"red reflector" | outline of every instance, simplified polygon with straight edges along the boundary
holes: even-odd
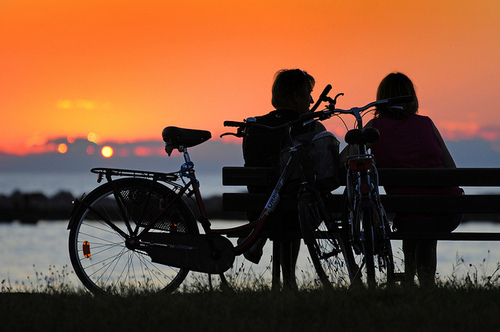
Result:
[[[362,158],[358,159],[353,159],[349,160],[349,169],[355,171],[367,170],[371,168],[372,166],[372,159],[370,158]]]
[[[88,241],[85,241],[83,244],[83,254],[85,258],[89,258],[91,255],[90,249],[90,245]]]

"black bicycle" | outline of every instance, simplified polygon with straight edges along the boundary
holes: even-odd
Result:
[[[355,258],[349,265],[355,267],[353,280],[361,280],[367,283],[369,287],[394,284],[395,280],[394,262],[391,244],[389,235],[391,231],[389,220],[381,203],[379,191],[378,173],[374,156],[368,152],[367,145],[375,142],[379,139],[380,135],[377,129],[369,127],[363,129],[363,116],[372,111],[374,107],[381,107],[402,108],[395,105],[413,100],[412,96],[405,96],[376,101],[361,107],[355,107],[348,110],[339,109],[335,107],[336,101],[326,96],[322,100],[329,102],[325,112],[335,115],[349,114],[355,117],[355,128],[348,131],[345,136],[346,143],[353,147],[355,152],[348,155],[345,163],[346,173],[346,187],[344,195],[343,214],[342,221],[348,228],[349,242],[354,252]]]
[[[220,275],[223,284],[228,285],[224,273],[232,267],[236,255],[240,255],[250,248],[261,236],[270,216],[278,206],[284,185],[290,181],[299,181],[298,206],[301,236],[306,244],[320,281],[325,285],[346,284],[362,279],[362,267],[367,266],[368,283],[373,284],[374,256],[379,256],[379,268],[388,271],[389,279],[393,273],[392,257],[387,239],[388,225],[378,200],[378,189],[373,159],[364,153],[349,159],[349,166],[358,165],[348,171],[348,218],[336,218],[331,203],[331,188],[323,185],[334,175],[334,171],[319,172],[315,165],[325,165],[317,160],[318,156],[335,155],[338,142],[332,134],[324,132],[312,137],[294,138],[288,134],[289,145],[278,180],[258,220],[227,229],[213,229],[207,217],[194,166],[187,149],[211,139],[210,131],[168,127],[162,131],[168,156],[176,149],[185,157],[179,171],[169,173],[108,168],[97,168],[90,170],[98,175],[98,181],[107,181],[79,200],[75,200],[75,205],[69,223],[69,252],[73,268],[83,284],[94,293],[126,294],[130,292],[172,292],[180,286],[190,271]],[[328,97],[326,89],[319,101],[330,101],[327,110],[307,113],[297,120],[280,126],[287,134],[293,127],[327,119],[336,113],[356,113],[355,109],[348,111],[334,109],[335,101]],[[359,132],[351,132],[348,142],[362,145],[368,142],[369,132],[358,128]],[[245,135],[246,128],[260,125],[250,120],[242,122],[225,121],[225,125],[238,127],[237,135]],[[235,246],[224,235],[233,235],[248,232],[248,236]],[[186,201],[194,201],[199,217],[195,216]],[[363,260],[360,265],[355,259],[358,252],[362,254]],[[373,163],[361,166],[364,159],[371,159]],[[198,224],[204,232],[199,231]]]
[[[283,186],[299,171],[300,185],[299,207],[302,233],[321,281],[329,286],[331,280],[322,265],[326,257],[323,249],[328,241],[328,262],[337,261],[337,269],[354,270],[344,263],[352,260],[339,258],[339,253],[350,254],[346,229],[330,217],[330,212],[323,203],[328,197],[328,190],[320,190],[314,172],[301,166],[311,163],[305,145],[320,142],[330,149],[335,148],[336,138],[327,132],[302,143],[294,142],[290,136],[289,156],[285,161],[278,180],[258,220],[227,229],[213,229],[207,217],[195,172],[195,166],[188,152],[188,148],[203,143],[212,137],[209,131],[167,127],[162,131],[168,156],[176,149],[183,154],[185,160],[179,171],[168,173],[107,168],[97,168],[90,170],[97,174],[99,183],[103,178],[107,181],[76,202],[69,223],[69,253],[73,268],[83,284],[94,293],[126,294],[130,292],[171,292],[177,289],[185,279],[189,271],[220,275],[223,284],[228,285],[223,273],[231,268],[236,255],[240,255],[251,247],[261,236],[270,216],[279,204]],[[303,124],[325,115],[319,112],[281,126],[288,132],[294,126]],[[239,234],[246,231],[249,236],[235,246],[223,235]],[[229,122],[224,125],[239,127],[238,133],[243,134],[246,127],[258,125],[251,121]],[[197,219],[186,202],[193,199],[198,212]],[[351,273],[343,272],[335,274],[343,278]],[[199,231],[198,225],[202,226],[203,233]]]

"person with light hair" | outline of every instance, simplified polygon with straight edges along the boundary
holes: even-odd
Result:
[[[411,102],[399,104],[400,108],[377,108],[373,119],[365,125],[377,128],[380,133],[380,139],[376,142],[371,144],[371,151],[375,157],[378,168],[456,168],[455,163],[438,130],[431,119],[426,116],[418,115],[419,104],[413,83],[406,75],[397,72],[387,75],[378,86],[377,95],[377,100],[382,100],[390,98],[410,95],[414,97]],[[405,266],[405,281],[413,285],[416,273],[421,286],[433,285],[437,266],[437,240],[424,240],[408,239],[403,241],[403,247]],[[396,214],[393,223],[394,231],[405,232],[450,232],[457,228],[463,216],[462,214],[442,214],[438,215],[420,214]],[[455,186],[448,187],[384,187],[387,193],[393,195],[417,195],[462,194],[464,190]]]

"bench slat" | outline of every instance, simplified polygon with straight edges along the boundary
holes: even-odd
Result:
[[[267,186],[274,186],[277,180],[277,176],[275,171],[273,168],[261,167],[223,167],[223,185],[239,185],[244,186],[248,185]]]
[[[470,213],[481,214],[500,213],[500,195],[467,195],[457,196],[435,195],[381,195],[382,203],[387,213]],[[261,211],[268,198],[265,194],[233,193],[223,193],[223,209],[226,211]],[[342,206],[343,195],[333,195],[335,206]]]
[[[417,239],[447,240],[454,241],[500,241],[500,233],[459,232],[445,233],[400,233],[396,232],[389,235],[392,240]]]
[[[381,195],[382,203],[386,212],[399,213],[479,213],[500,213],[500,195],[413,195]]]
[[[383,168],[379,170],[379,179],[380,185],[395,186],[449,186],[453,185],[464,186],[500,186],[500,168],[445,168],[441,169],[403,168],[397,168],[391,169],[387,168]]]
[[[265,194],[234,193],[223,193],[223,211],[262,211],[263,208],[268,198]]]
[[[395,186],[447,186],[451,185],[468,186],[480,186],[489,187],[500,186],[500,168],[480,168],[432,169],[410,168],[381,168],[379,171],[379,179],[380,185]],[[273,168],[239,167],[223,167],[223,185],[273,185],[277,177]],[[340,175],[341,185],[345,185],[345,174]]]

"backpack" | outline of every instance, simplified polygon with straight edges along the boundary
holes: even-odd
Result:
[[[340,143],[333,133],[326,131],[318,133],[312,132],[296,136],[293,140],[293,145],[297,151],[291,165],[292,171],[289,179],[299,179],[300,175],[298,167],[301,166],[304,171],[306,177],[320,189],[331,191],[340,186],[340,166],[339,147]],[[280,157],[280,170],[282,170],[289,159],[290,153],[288,148],[282,150]]]

